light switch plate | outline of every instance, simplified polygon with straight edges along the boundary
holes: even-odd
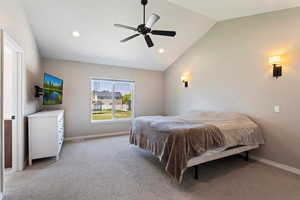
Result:
[[[279,105],[275,105],[274,108],[274,112],[276,113],[280,113],[280,106]]]

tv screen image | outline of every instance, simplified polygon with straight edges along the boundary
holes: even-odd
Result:
[[[51,105],[62,104],[63,88],[63,80],[49,74],[45,73],[44,76],[44,91],[43,104],[46,105]]]

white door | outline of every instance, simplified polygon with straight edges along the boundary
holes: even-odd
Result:
[[[12,153],[13,160],[12,158],[13,171],[23,170],[24,166],[24,131],[24,124],[23,95],[23,90],[24,82],[23,84],[24,53],[21,47],[4,31],[0,29],[0,88],[0,134],[1,132],[0,142],[0,200],[2,196],[4,191],[3,171],[4,173],[3,166],[4,168],[3,160],[4,162],[3,155],[4,145],[3,141],[4,137],[3,130],[4,129],[3,125],[4,119],[8,119],[12,120],[12,132],[13,130],[12,137]],[[15,121],[11,119],[15,117]]]
[[[17,75],[18,57],[18,53],[14,46],[8,40],[4,40],[3,57],[4,55],[3,65],[4,69],[3,70],[3,114],[4,120],[12,120],[12,147],[13,145],[12,152],[13,150],[12,155],[13,155],[12,160],[12,165],[13,163],[12,169],[15,169],[15,165],[17,161],[16,154],[16,147],[15,147],[17,139],[17,123],[16,119],[17,111]]]

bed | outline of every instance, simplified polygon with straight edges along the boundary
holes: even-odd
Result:
[[[246,161],[248,158],[248,152],[258,148],[264,143],[263,135],[258,125],[248,117],[242,114],[235,113],[205,112],[195,111],[177,116],[152,116],[138,117],[133,122],[130,137],[130,144],[134,145],[142,149],[150,152],[159,159],[168,174],[174,178],[179,182],[182,182],[183,175],[186,170],[191,167],[195,167],[195,178],[198,179],[198,166],[203,163],[229,156],[244,153]]]

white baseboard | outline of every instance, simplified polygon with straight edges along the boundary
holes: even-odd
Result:
[[[129,131],[125,131],[125,132],[107,133],[100,134],[94,135],[82,136],[72,137],[68,137],[63,140],[67,141],[81,140],[90,139],[94,139],[107,137],[120,136],[129,135]]]
[[[286,165],[270,160],[254,156],[250,156],[250,158],[257,161],[274,167],[279,168],[286,171],[299,175],[300,175],[300,169],[296,168]]]

